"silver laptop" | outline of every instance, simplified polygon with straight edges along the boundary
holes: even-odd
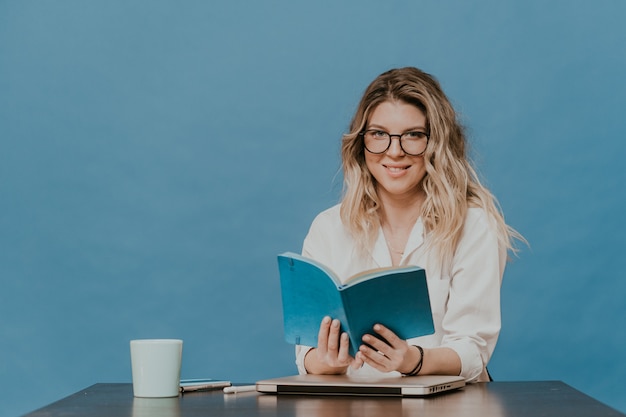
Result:
[[[256,390],[263,393],[282,394],[338,395],[390,396],[426,396],[460,388],[466,384],[464,378],[459,376],[431,375],[405,377],[401,376],[383,377],[352,377],[344,375],[298,375],[257,381]]]

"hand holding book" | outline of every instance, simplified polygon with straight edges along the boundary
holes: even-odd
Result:
[[[433,333],[434,328],[427,284],[424,269],[414,266],[374,270],[351,278],[344,283],[330,270],[319,263],[296,254],[287,252],[278,256],[278,260],[281,283],[285,337],[289,343],[311,346],[317,346],[322,328],[320,324],[326,316],[339,320],[341,327],[328,330],[347,333],[349,340],[347,353],[354,358],[365,334],[372,334],[373,326],[378,323],[383,324],[402,340]],[[327,351],[337,351],[337,355],[344,353],[332,340],[326,338]],[[345,356],[341,356],[340,363],[351,362]]]
[[[322,374],[339,374],[344,373],[349,365],[356,369],[362,366],[363,362],[357,360],[349,354],[349,337],[347,333],[341,331],[341,325],[340,320],[325,316],[320,324],[316,349],[308,354],[305,359],[305,366],[309,373]]]

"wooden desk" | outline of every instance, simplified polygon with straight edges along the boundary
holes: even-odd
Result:
[[[470,384],[461,390],[427,398],[377,398],[336,396],[269,395],[253,392],[233,394],[224,394],[220,391],[189,393],[174,399],[142,399],[133,397],[131,384],[96,384],[61,400],[26,415],[30,417],[78,416],[83,417],[147,417],[240,416],[251,417],[255,416],[340,417],[356,416],[361,417],[428,416],[474,417],[479,416],[500,417],[557,416],[580,417],[626,416],[619,412],[559,381],[543,381],[539,382],[497,382]]]

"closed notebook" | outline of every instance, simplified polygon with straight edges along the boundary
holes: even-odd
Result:
[[[400,396],[404,397],[417,396],[426,396],[440,393],[460,388],[466,385],[464,378],[459,376],[433,375],[415,376],[411,377],[393,376],[369,377],[353,377],[345,375],[312,375],[308,374],[261,380],[256,383],[256,390],[263,393],[274,394],[341,395],[386,396]]]
[[[373,334],[373,324],[380,323],[389,328],[402,339],[407,339],[433,333],[434,327],[425,270],[417,266],[372,270],[358,275],[342,283],[335,273],[320,263],[293,253],[287,252],[278,256],[281,285],[285,338],[289,343],[303,345],[316,346],[320,323],[326,315],[340,320],[343,331],[348,332],[350,339],[350,354],[354,356],[358,347],[362,344],[361,337],[367,333]]]

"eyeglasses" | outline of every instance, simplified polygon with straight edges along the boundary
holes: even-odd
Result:
[[[401,134],[393,134],[377,129],[369,129],[359,133],[364,139],[364,145],[367,151],[374,154],[381,154],[386,152],[389,148],[393,137],[397,137],[401,148],[405,154],[413,156],[418,156],[424,153],[428,144],[429,136],[427,133],[420,131],[411,131]]]

